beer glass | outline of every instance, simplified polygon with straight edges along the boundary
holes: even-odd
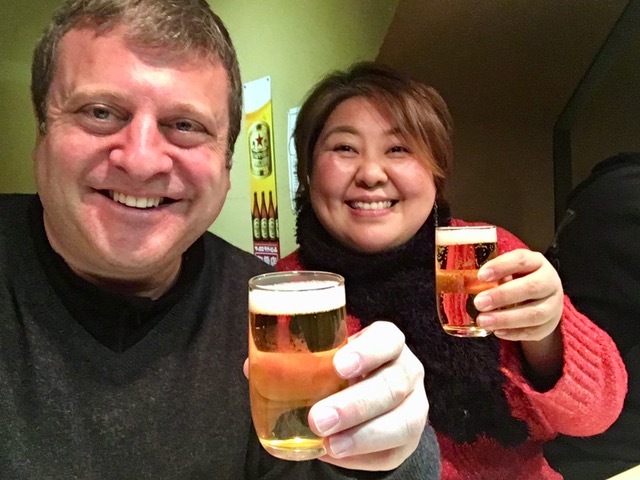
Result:
[[[478,312],[473,303],[475,297],[478,293],[498,285],[498,282],[482,282],[477,279],[478,269],[489,260],[497,256],[497,237],[496,226],[483,226],[436,227],[435,236],[435,250],[436,300],[438,317],[445,332],[451,335],[462,337],[483,337],[489,335],[491,331],[477,326],[476,319]]]
[[[337,274],[315,271],[295,271],[262,274],[249,279],[249,385],[252,416],[256,432],[264,448],[273,456],[288,460],[309,460],[326,454],[322,438],[316,436],[308,426],[309,408],[318,401],[346,387],[348,383],[336,374],[333,365],[334,354],[347,340],[344,278]]]

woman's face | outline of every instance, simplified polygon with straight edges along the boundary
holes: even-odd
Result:
[[[368,100],[362,97],[353,97],[339,104],[329,117],[314,148],[314,166],[309,185],[311,204],[319,220],[332,236],[351,249],[367,253],[376,253],[401,245],[409,240],[426,220],[434,204],[436,193],[433,174],[424,158],[416,157],[400,134],[397,126]]]

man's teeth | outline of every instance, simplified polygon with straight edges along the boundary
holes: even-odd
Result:
[[[369,209],[373,210],[377,210],[389,208],[393,205],[391,201],[380,201],[378,202],[353,202],[352,204],[354,208],[367,210]]]
[[[140,208],[143,209],[156,207],[162,202],[162,197],[137,197],[120,193],[121,192],[110,191],[110,195],[113,200],[119,203],[124,204],[130,207]]]

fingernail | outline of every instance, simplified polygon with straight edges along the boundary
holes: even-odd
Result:
[[[493,279],[494,274],[494,270],[491,268],[484,268],[486,269],[482,269],[478,272],[477,276],[480,281],[489,281]]]
[[[315,425],[322,435],[325,435],[327,432],[338,424],[339,418],[337,411],[335,409],[326,407],[320,407],[313,409],[312,414]]]
[[[475,305],[478,310],[482,310],[490,307],[492,303],[492,299],[491,299],[490,295],[483,293],[479,293],[474,300]]]
[[[329,444],[331,452],[331,456],[336,457],[340,457],[349,452],[353,445],[351,437],[344,435],[338,435],[329,439]]]
[[[339,350],[334,357],[334,367],[340,376],[344,378],[349,378],[353,376],[358,374],[361,366],[361,359],[359,355],[352,353],[341,353]]]

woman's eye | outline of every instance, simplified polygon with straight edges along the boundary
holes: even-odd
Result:
[[[410,150],[406,147],[399,145],[397,145],[390,148],[390,150],[391,153],[408,153],[409,151]]]
[[[334,151],[349,152],[353,151],[353,149],[352,147],[348,145],[340,144],[341,145],[336,145],[333,149]]]

